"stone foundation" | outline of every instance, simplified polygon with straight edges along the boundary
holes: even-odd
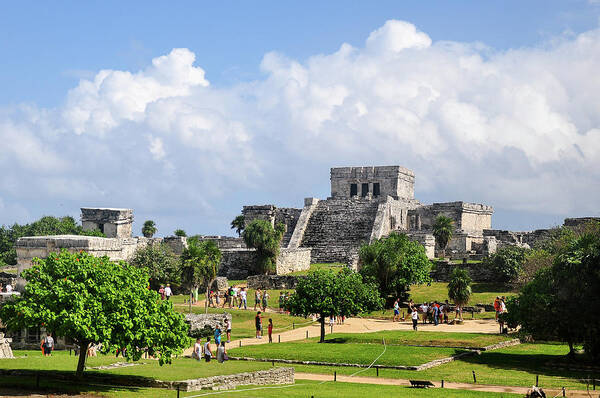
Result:
[[[281,249],[276,264],[276,275],[283,275],[298,271],[302,271],[310,269],[311,261],[311,248],[299,248],[295,249]]]
[[[185,314],[185,320],[190,326],[190,333],[200,330],[207,326],[214,330],[218,324],[222,329],[223,327],[225,317],[232,323],[232,315],[228,313],[222,314]]]
[[[249,289],[267,289],[288,290],[295,289],[299,279],[302,278],[306,278],[303,276],[279,275],[256,275],[252,276],[249,276],[247,281]]]

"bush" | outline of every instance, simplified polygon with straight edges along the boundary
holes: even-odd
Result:
[[[502,248],[484,260],[484,265],[488,267],[496,274],[499,281],[504,283],[515,282],[522,271],[528,250],[524,248],[516,246],[507,246]]]
[[[213,336],[214,332],[214,329],[209,325],[203,325],[205,326],[201,329],[189,330],[191,331],[187,334],[191,337],[195,339],[201,338],[205,338],[211,336]]]

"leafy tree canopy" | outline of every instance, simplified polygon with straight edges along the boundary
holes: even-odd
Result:
[[[188,328],[182,316],[174,311],[170,301],[161,300],[157,292],[148,289],[148,275],[145,271],[122,262],[118,264],[110,261],[107,257],[96,257],[84,252],[72,254],[64,250],[59,253],[51,253],[46,260],[37,260],[33,266],[22,273],[27,282],[22,295],[5,303],[0,310],[0,318],[12,330],[33,327],[44,327],[58,335],[71,337],[82,347],[77,370],[79,377],[83,373],[87,348],[90,343],[101,343],[105,353],[115,348],[126,348],[124,355],[129,359],[138,360],[146,347],[151,355],[158,356],[160,364],[170,363],[172,356],[189,345]]]
[[[506,283],[516,281],[522,271],[525,262],[528,249],[512,245],[503,247],[497,250],[497,252],[484,259],[484,265],[493,270],[497,276],[499,281]]]
[[[450,276],[450,281],[448,285],[448,297],[458,306],[462,306],[466,305],[469,301],[472,291],[471,286],[472,280],[467,270],[459,267],[455,267]]]
[[[266,274],[275,272],[276,266],[276,260],[279,253],[281,241],[285,232],[285,224],[279,223],[274,229],[271,223],[265,220],[255,219],[244,230],[242,236],[247,246],[256,249],[258,256],[257,273]]]
[[[583,233],[574,235],[568,244],[561,240],[552,250],[556,255],[551,266],[540,269],[531,282],[527,283],[518,296],[508,302],[507,306],[508,312],[502,316],[512,328],[520,324],[523,333],[527,333],[538,339],[557,339],[568,343],[573,353],[574,344],[583,343],[585,351],[595,360],[600,359],[600,313],[596,310],[600,305],[600,223],[594,223],[587,226]]]
[[[182,229],[177,229],[174,231],[174,235],[180,237],[187,237],[187,236],[186,232]]]
[[[344,268],[338,273],[328,270],[319,270],[309,273],[307,277],[299,279],[295,292],[285,303],[286,308],[294,315],[307,316],[313,314],[319,314],[321,327],[320,342],[324,342],[325,334],[325,316],[349,316],[380,309],[383,304],[383,300],[377,293],[377,286],[373,283],[364,283],[361,275],[348,268]]]
[[[445,256],[445,251],[448,244],[453,234],[454,228],[454,221],[450,218],[444,215],[438,215],[436,218],[432,227],[433,229],[433,234],[439,247],[443,250]]]
[[[148,220],[144,222],[142,229],[142,233],[144,237],[148,238],[152,238],[153,235],[157,232],[157,228],[155,222],[152,220]]]
[[[17,256],[14,246],[18,238],[28,236],[61,235],[65,234],[95,236],[104,237],[105,235],[98,230],[92,231],[84,231],[81,225],[78,225],[73,217],[69,216],[61,217],[45,216],[34,222],[29,224],[20,225],[16,223],[9,227],[5,226],[0,227],[0,266],[7,265],[16,265],[17,261]]]
[[[198,288],[202,284],[206,285],[207,298],[211,286],[214,280],[217,276],[218,270],[222,255],[221,251],[215,242],[211,240],[200,241],[195,238],[193,238],[188,241],[188,246],[183,252],[181,258],[181,270],[183,283],[191,290]],[[208,300],[204,303],[207,311]],[[190,313],[191,311],[191,302],[190,304]]]
[[[163,243],[154,243],[137,249],[130,262],[134,267],[146,269],[150,277],[150,285],[152,289],[158,289],[161,284],[171,283],[172,284],[179,284],[181,278],[179,270],[179,256],[176,255],[169,246]]]
[[[238,236],[241,236],[245,226],[245,219],[244,215],[239,215],[235,217],[235,218],[231,223],[231,229],[235,229]]]
[[[426,255],[424,247],[417,242],[411,241],[406,235],[393,232],[387,237],[379,239],[370,244],[366,244],[361,247],[359,253],[361,265],[360,272],[364,277],[374,279],[378,285],[380,293],[386,298],[391,295],[402,300],[407,300],[410,285],[431,282],[429,275],[431,264]]]

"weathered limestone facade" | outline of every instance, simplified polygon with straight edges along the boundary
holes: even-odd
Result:
[[[269,220],[274,223],[281,219],[288,229],[281,246],[288,249],[305,248],[311,250],[311,263],[328,263],[339,262],[355,267],[358,261],[358,251],[361,244],[368,243],[397,231],[406,233],[413,239],[423,244],[429,258],[435,257],[435,240],[432,234],[432,226],[436,217],[441,214],[451,217],[455,222],[456,230],[448,251],[459,257],[478,254],[482,255],[495,250],[494,237],[484,237],[483,230],[491,228],[492,206],[462,202],[437,203],[424,205],[414,198],[414,187],[415,177],[412,171],[400,166],[364,167],[340,167],[331,169],[331,196],[324,200],[306,198],[302,209],[278,209],[275,205],[244,206],[243,212],[247,223],[256,218]],[[278,217],[278,212],[285,213],[288,217]]]
[[[82,226],[84,230],[98,230],[103,233],[108,238],[127,238],[131,237],[132,233],[133,213],[132,209],[100,208],[81,208],[81,213]]]
[[[13,355],[12,350],[10,346],[10,342],[13,340],[9,338],[5,338],[4,334],[0,332],[0,359],[14,358],[13,357]]]

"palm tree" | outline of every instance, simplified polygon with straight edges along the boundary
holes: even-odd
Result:
[[[182,229],[177,229],[174,231],[174,235],[178,237],[187,237],[187,236],[186,232]]]
[[[457,267],[453,270],[448,287],[448,296],[455,304],[457,308],[457,312],[460,314],[460,320],[462,320],[462,307],[468,303],[472,292],[471,286],[472,280],[467,270],[463,268]]]
[[[210,289],[217,275],[222,254],[216,243],[210,240],[199,242],[195,239],[190,239],[188,248],[184,249],[181,258],[181,269],[183,281],[190,290],[190,296],[194,290],[202,283],[206,283],[206,291],[205,312],[207,312]],[[191,312],[191,299],[189,311]]]
[[[239,237],[242,233],[245,227],[245,220],[244,215],[238,215],[231,223],[231,229],[235,229]]]
[[[147,238],[152,238],[153,235],[157,232],[157,228],[155,222],[151,220],[146,220],[148,221],[145,221],[143,226],[142,229],[142,234]]]
[[[450,218],[446,216],[442,215],[438,215],[435,220],[433,227],[433,234],[439,246],[443,252],[443,257],[445,257],[445,251],[448,244],[452,236],[454,227],[454,221]]]

